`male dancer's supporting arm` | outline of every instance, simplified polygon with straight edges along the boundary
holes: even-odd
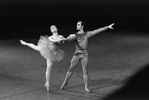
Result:
[[[65,39],[68,41],[70,41],[75,40],[76,36],[75,34],[71,34]]]
[[[92,31],[88,31],[88,37],[90,37],[96,35],[96,34],[106,30],[109,29],[115,29],[112,27],[114,24],[115,23],[111,24],[111,25],[100,28],[97,29]]]

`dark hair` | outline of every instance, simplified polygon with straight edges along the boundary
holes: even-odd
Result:
[[[51,25],[50,28],[50,30],[52,26],[53,28],[53,26],[57,28],[56,25]]]
[[[81,26],[84,26],[85,24],[85,22],[81,20],[77,22],[81,22]]]

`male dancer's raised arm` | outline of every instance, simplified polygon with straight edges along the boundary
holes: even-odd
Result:
[[[114,24],[115,23],[111,24],[108,26],[107,26],[100,28],[97,29],[92,31],[88,31],[88,37],[94,36],[95,35],[99,33],[108,29],[115,29],[112,27]]]

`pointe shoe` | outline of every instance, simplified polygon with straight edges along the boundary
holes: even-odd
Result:
[[[50,92],[49,86],[50,85],[46,83],[45,86],[47,90],[47,92]]]
[[[63,90],[66,85],[67,87],[68,83],[67,82],[62,84],[60,89]]]
[[[89,93],[91,93],[91,90],[87,88],[85,88],[85,91]]]
[[[22,40],[20,40],[20,41],[22,45],[26,45],[26,42]]]

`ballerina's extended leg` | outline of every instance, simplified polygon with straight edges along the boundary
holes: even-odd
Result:
[[[40,46],[35,45],[32,43],[28,43],[22,40],[20,40],[21,44],[24,45],[25,45],[35,50],[39,51],[40,50]]]

